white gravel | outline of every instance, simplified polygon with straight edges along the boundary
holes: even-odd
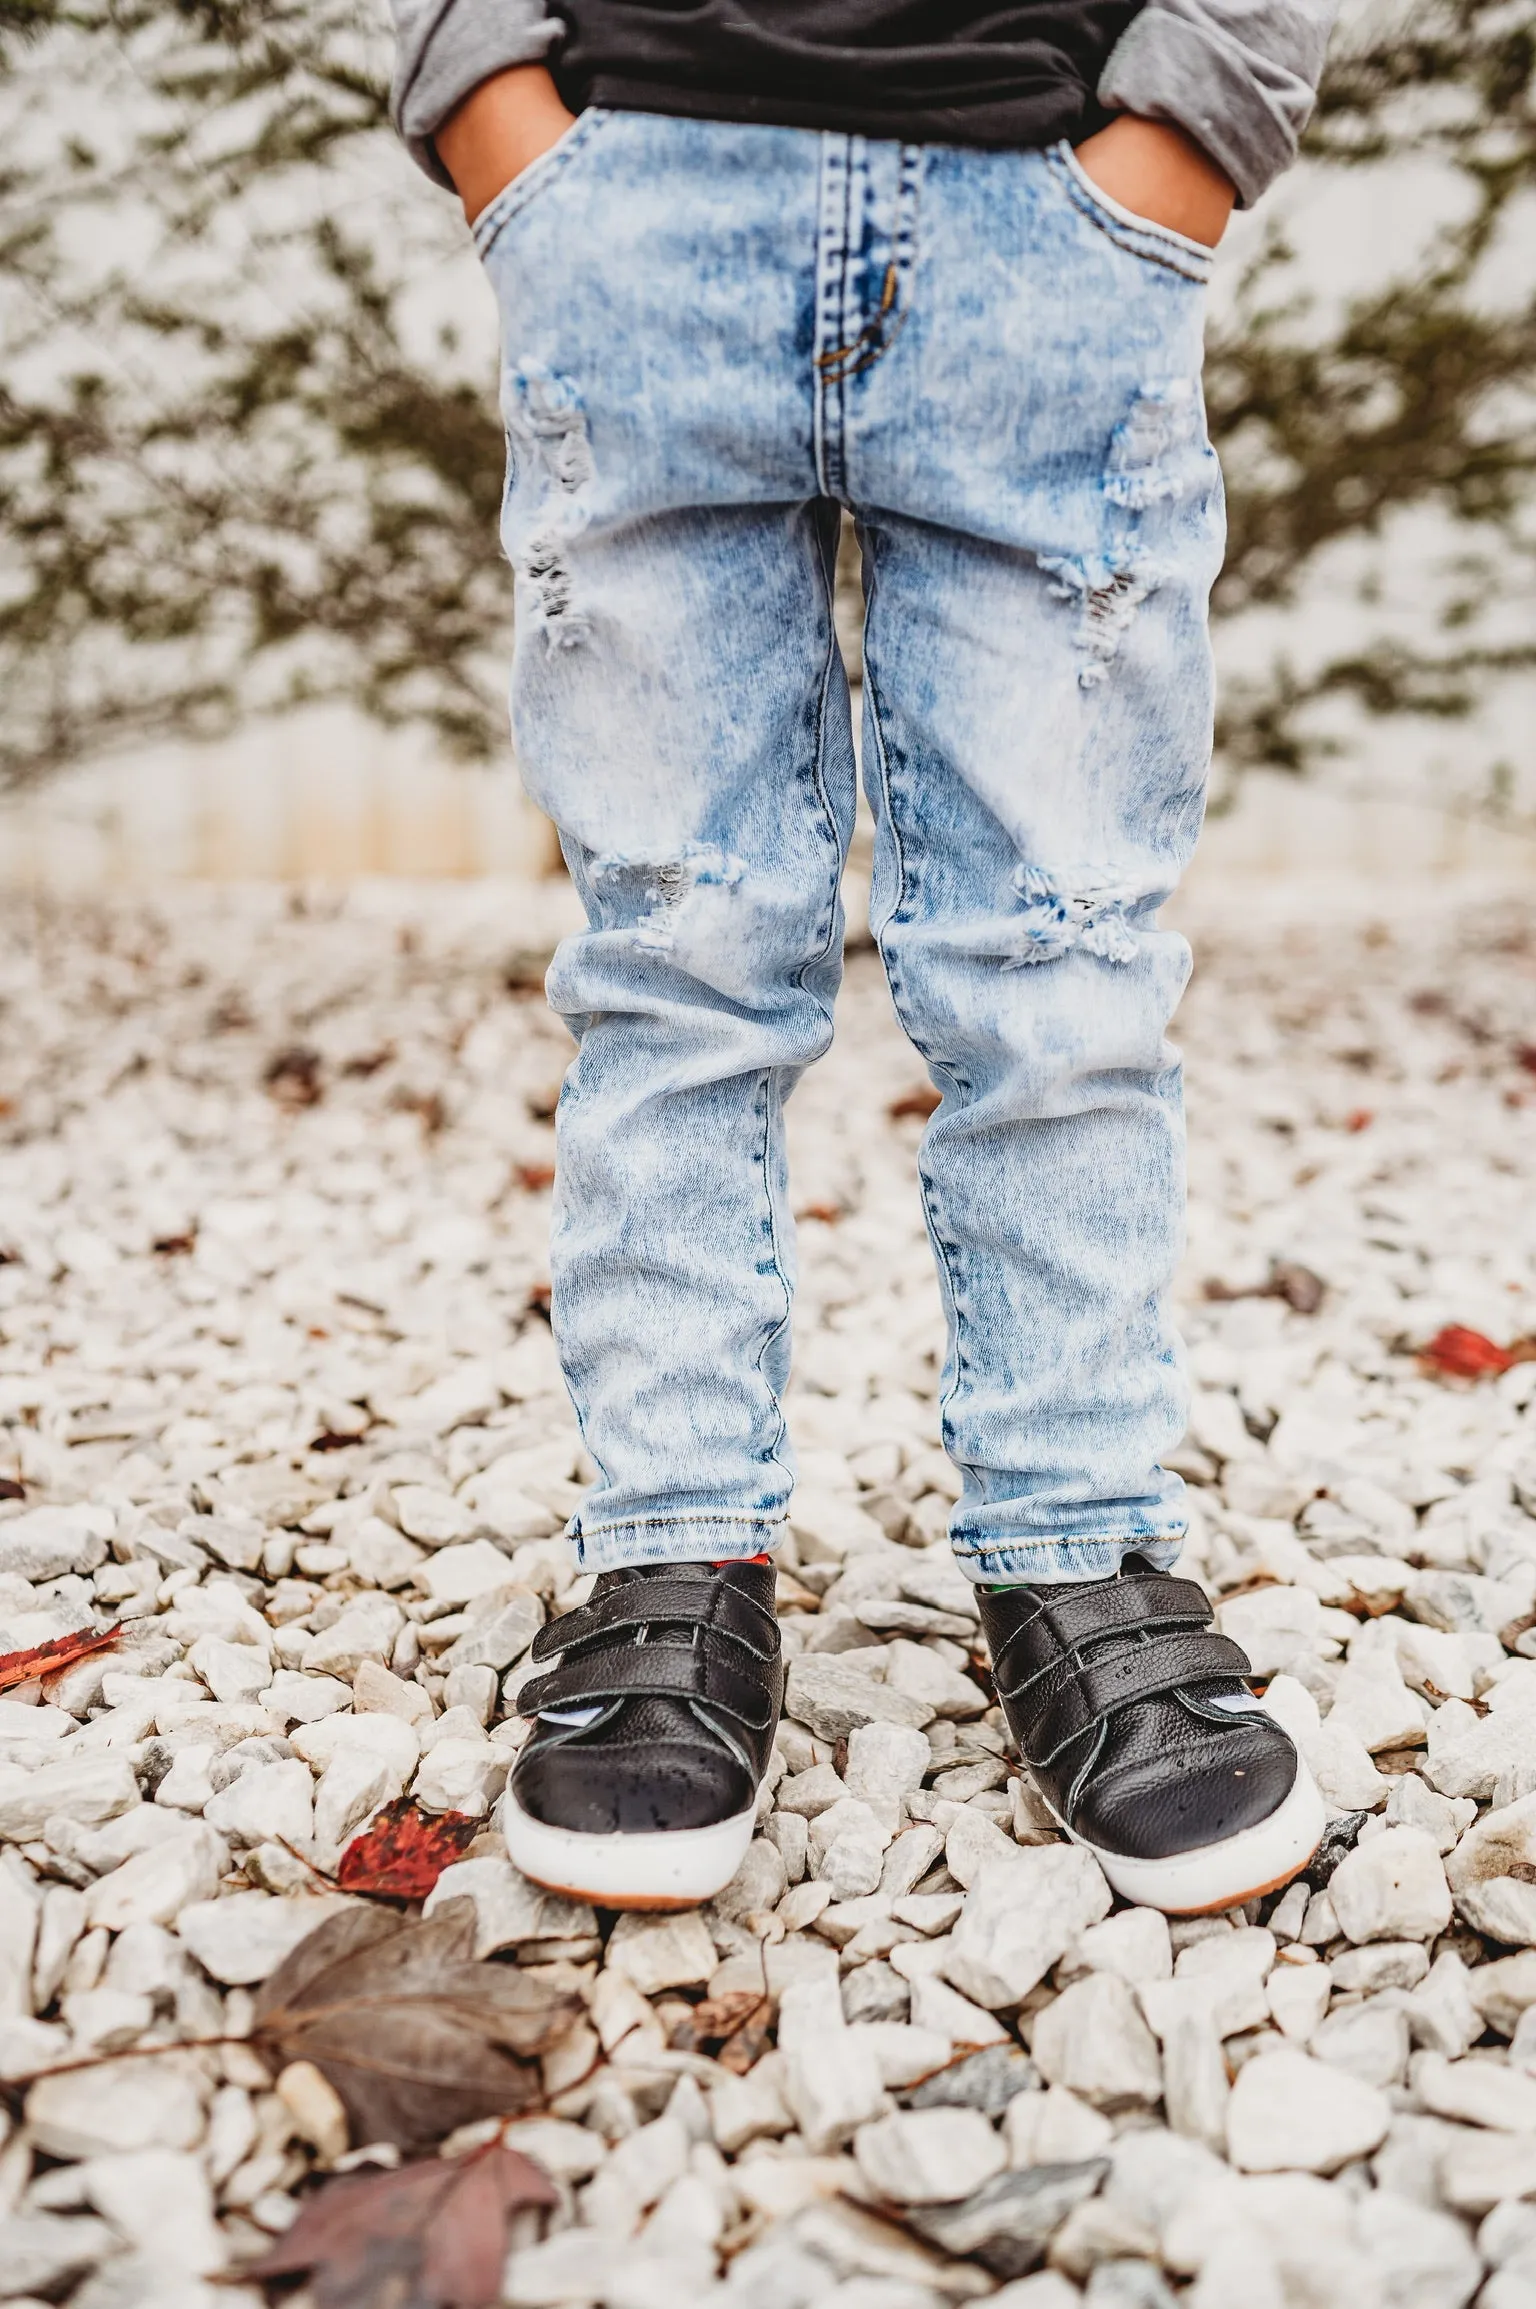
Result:
[[[347,902],[231,892],[112,907],[12,907],[0,942],[0,1652],[120,1617],[119,1646],[0,1699],[0,2080],[94,2051],[108,2063],[0,2099],[0,2299],[67,2298],[83,2309],[212,2309],[254,2297],[210,2282],[291,2219],[297,2190],[337,2149],[334,2108],[308,2072],[269,2079],[245,2048],[115,2057],[246,2027],[252,1988],[332,1902],[313,1877],[376,1806],[404,1789],[485,1822],[442,1892],[474,1898],[482,1951],[567,1967],[591,2019],[549,2065],[550,2112],[515,2128],[565,2191],[551,2235],[513,2257],[505,2300],[535,2306],[698,2299],[718,2309],[920,2309],[995,2293],[1001,2309],[1227,2309],[1530,2309],[1535,2300],[1536,1984],[1536,1361],[1475,1385],[1426,1374],[1412,1351],[1452,1322],[1506,1343],[1536,1333],[1536,922],[1527,906],[1442,902],[1380,924],[1326,910],[1208,926],[1180,1031],[1190,1062],[1193,1205],[1182,1293],[1196,1399],[1180,1462],[1194,1489],[1188,1567],[1208,1585],[1340,1814],[1335,1874],[1230,1918],[1174,1922],[1124,1910],[1013,1777],[999,1717],[975,1677],[975,1610],[942,1541],[954,1481],[936,1445],[937,1302],[912,1176],[920,1122],[887,1111],[920,1082],[868,953],[852,957],[837,1049],[791,1110],[803,1276],[793,1413],[803,1468],[782,1583],[792,1696],[764,1830],[732,1890],[697,1916],[611,1921],[524,1885],[503,1858],[494,1813],[519,1734],[509,1714],[537,1626],[581,1596],[560,1537],[583,1467],[541,1310],[552,1104],[567,1046],[532,989],[559,893],[361,891]],[[739,2077],[694,2042],[692,2006],[767,1982],[779,2040]]]

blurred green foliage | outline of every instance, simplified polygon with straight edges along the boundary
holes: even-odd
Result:
[[[377,0],[0,0],[0,786],[148,735],[216,735],[247,713],[342,696],[384,723],[424,722],[465,758],[501,753],[510,586],[495,544],[503,443],[489,362],[420,319],[421,286],[463,260],[452,205],[414,177],[386,127],[388,36]],[[1388,634],[1297,669],[1283,654],[1226,686],[1220,739],[1229,762],[1304,767],[1321,745],[1317,709],[1341,698],[1372,715],[1466,713],[1489,683],[1536,664],[1530,633],[1536,302],[1530,283],[1497,286],[1511,240],[1536,243],[1536,0],[1367,0],[1345,16],[1308,146],[1316,160],[1345,169],[1438,161],[1455,191],[1452,219],[1371,290],[1330,309],[1277,227],[1262,238],[1210,343],[1208,406],[1228,476],[1232,541],[1217,616],[1287,608],[1328,550],[1429,510],[1454,518],[1459,545],[1426,641]]]

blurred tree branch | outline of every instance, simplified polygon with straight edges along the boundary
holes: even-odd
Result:
[[[454,214],[413,177],[386,124],[387,26],[367,0],[0,0],[0,681],[0,784],[18,784],[93,750],[156,734],[216,735],[246,713],[342,696],[384,723],[423,722],[467,758],[502,752],[510,586],[495,543],[503,441],[489,369],[412,316],[412,299],[462,247]],[[1228,472],[1232,545],[1215,606],[1221,618],[1288,607],[1329,551],[1432,508],[1465,527],[1428,645],[1387,635],[1301,672],[1286,664],[1226,684],[1221,741],[1229,761],[1303,768],[1324,748],[1316,710],[1345,699],[1371,716],[1466,714],[1487,684],[1536,666],[1536,645],[1498,626],[1532,579],[1536,299],[1489,287],[1519,203],[1536,197],[1536,0],[1412,0],[1346,16],[1309,143],[1315,159],[1348,170],[1428,155],[1461,189],[1460,211],[1410,273],[1324,314],[1280,229],[1266,234],[1209,349],[1210,420]]]

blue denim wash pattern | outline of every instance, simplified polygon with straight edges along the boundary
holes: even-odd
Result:
[[[1169,1564],[1184,1524],[1181,1483],[1159,1461],[1184,1429],[1186,1387],[1165,1300],[1182,1239],[1183,1141],[1179,1063],[1164,1034],[1189,972],[1187,945],[1157,922],[1200,828],[1213,715],[1205,604],[1222,553],[1222,496],[1199,387],[1207,250],[1108,201],[1069,152],[991,152],[593,110],[489,206],[475,231],[500,307],[508,468],[502,537],[515,574],[514,732],[526,789],[555,822],[590,924],[555,955],[547,992],[579,1041],[560,1104],[552,1264],[554,1333],[598,1479],[571,1527],[583,1569],[754,1554],[782,1533],[794,1467],[783,1418],[794,1271],[782,1110],[801,1072],[830,1045],[844,934],[838,884],[855,817],[851,706],[831,615],[839,507],[857,517],[867,593],[864,772],[877,830],[872,922],[900,1019],[943,1097],[921,1144],[920,1177],[948,1322],[942,1434],[964,1482],[951,1527],[959,1564],[976,1581],[1105,1577],[1131,1546]]]

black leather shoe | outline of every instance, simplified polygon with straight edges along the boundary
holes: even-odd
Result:
[[[646,1566],[601,1575],[588,1602],[540,1631],[530,1656],[560,1664],[521,1689],[519,1712],[537,1720],[512,1772],[503,1818],[511,1860],[533,1882],[610,1907],[667,1909],[692,1906],[722,1889],[735,1874],[752,1838],[758,1796],[782,1707],[784,1676],[770,1562]]]
[[[1036,1786],[1069,1835],[1095,1852],[1113,1889],[1128,1900],[1176,1914],[1221,1910],[1279,1887],[1306,1866],[1321,1839],[1326,1817],[1321,1797],[1294,1744],[1248,1689],[1251,1664],[1239,1645],[1211,1629],[1212,1609],[1201,1588],[1130,1557],[1113,1580],[981,1589],[978,1598],[999,1701]]]

